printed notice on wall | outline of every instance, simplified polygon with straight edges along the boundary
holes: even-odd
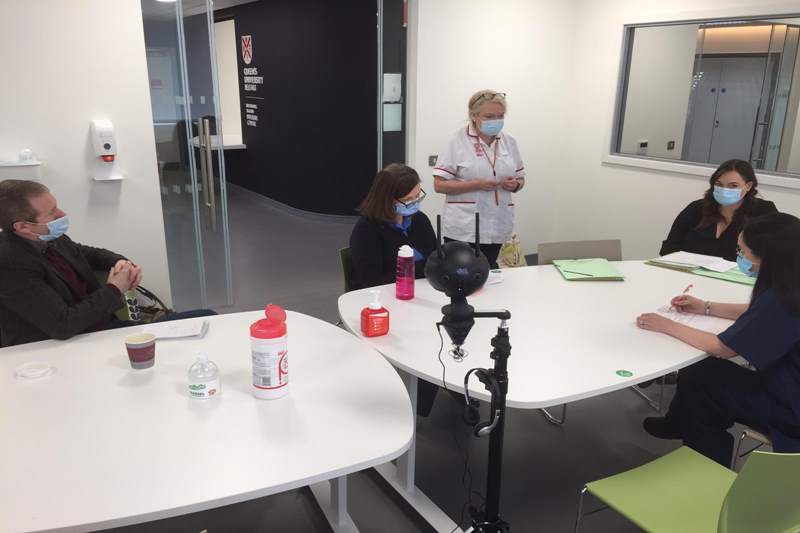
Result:
[[[243,35],[240,39],[242,61],[246,65],[242,67],[242,83],[244,98],[244,105],[245,125],[249,127],[257,127],[259,118],[259,101],[264,99],[260,92],[263,86],[264,78],[259,73],[258,67],[250,65],[254,62],[254,45],[252,35]]]

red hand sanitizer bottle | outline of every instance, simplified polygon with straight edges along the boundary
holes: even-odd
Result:
[[[371,303],[361,311],[361,330],[365,337],[373,337],[385,335],[389,332],[389,311],[382,306],[379,300],[380,290],[372,290],[371,292],[373,299]]]

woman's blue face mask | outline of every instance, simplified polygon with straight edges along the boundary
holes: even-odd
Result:
[[[395,207],[396,213],[402,216],[410,216],[418,212],[420,208],[421,201],[425,198],[426,194],[424,190],[420,188],[420,192],[416,198],[408,202],[404,202],[400,200],[396,200]]]
[[[493,120],[482,120],[480,127],[480,131],[484,134],[490,136],[495,137],[500,134],[503,128],[504,124],[504,119],[495,119]]]
[[[407,204],[397,203],[396,202],[395,207],[397,214],[404,216],[410,216],[418,212],[420,208],[420,201],[418,200]]]
[[[729,188],[716,185],[713,191],[713,196],[717,203],[723,206],[733,205],[739,202],[742,198],[742,190],[738,188]]]
[[[742,272],[748,276],[753,278],[757,277],[757,271],[753,271],[753,262],[746,258],[743,251],[738,248],[736,262],[738,267]]]

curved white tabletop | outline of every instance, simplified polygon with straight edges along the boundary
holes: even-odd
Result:
[[[692,294],[705,299],[728,302],[747,302],[751,291],[749,286],[689,274],[632,261],[614,263],[626,279],[622,282],[567,282],[552,265],[503,269],[504,282],[486,286],[467,299],[476,310],[505,308],[512,312],[509,333],[513,351],[508,363],[509,377],[508,406],[520,408],[542,408],[618,390],[686,366],[704,357],[702,352],[666,335],[640,330],[634,322],[638,314],[654,311],[693,283]],[[364,339],[397,367],[427,381],[441,385],[443,370],[437,358],[440,342],[435,323],[441,320],[441,307],[450,301],[444,294],[436,291],[423,279],[416,282],[416,298],[407,302],[395,299],[393,284],[380,287],[382,304],[390,311],[390,331],[387,336]],[[478,319],[464,346],[471,354],[459,364],[447,354],[451,342],[442,328],[445,344],[441,359],[445,363],[447,388],[463,391],[463,376],[470,367],[492,367],[490,340],[500,323],[493,319]],[[338,302],[341,318],[350,330],[360,336],[360,311],[370,301],[369,288],[342,294]],[[469,390],[477,397],[488,400],[489,394],[474,379]],[[713,318],[715,333],[724,329],[732,322]],[[618,369],[633,373],[630,377],[618,376]]]
[[[156,365],[151,370],[131,370],[122,339],[138,327],[82,335],[65,342],[47,341],[0,350],[0,531],[86,530],[117,526],[183,514],[259,497],[338,477],[392,460],[408,449],[413,433],[413,420],[408,393],[396,371],[379,354],[342,329],[301,314],[288,313],[291,392],[279,400],[255,400],[250,391],[250,323],[263,316],[263,311],[213,316],[206,339],[157,341]],[[201,348],[220,366],[222,393],[216,399],[200,400],[187,398],[187,370]],[[55,374],[35,382],[20,382],[12,375],[18,364],[34,360],[49,362],[57,368]]]

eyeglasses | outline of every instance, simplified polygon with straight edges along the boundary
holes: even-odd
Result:
[[[421,189],[419,195],[413,199],[407,202],[401,201],[403,200],[397,199],[396,201],[403,205],[405,207],[409,207],[409,205],[417,202],[421,202],[426,196],[425,190]]]
[[[738,256],[744,258],[746,258],[744,253],[740,246],[737,245],[736,250],[737,257]]]
[[[494,100],[498,96],[504,99],[506,97],[506,93],[500,92],[495,93],[487,92],[489,93],[484,93],[478,96],[473,104],[476,104],[483,100],[490,101]]]

